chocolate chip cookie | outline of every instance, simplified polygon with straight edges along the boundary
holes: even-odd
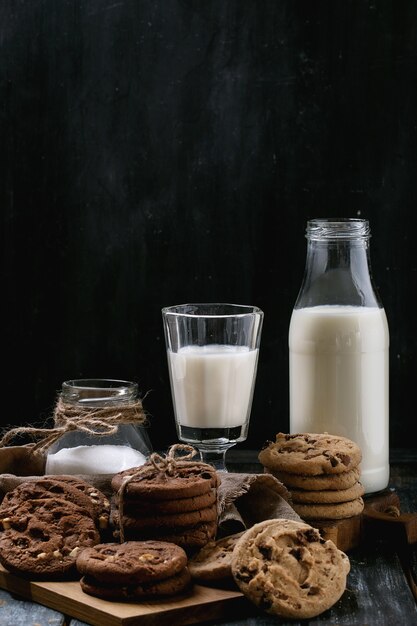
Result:
[[[264,469],[266,473],[270,473],[283,483],[289,490],[296,489],[301,489],[309,491],[336,490],[351,488],[360,478],[360,465],[350,470],[337,474],[325,474],[312,476],[269,469],[266,466]]]
[[[317,530],[305,523],[282,519],[273,519],[258,523],[245,532],[235,546],[232,555],[232,574],[239,588],[256,606],[270,614],[286,618],[307,619],[314,617],[331,607],[342,595],[346,587],[346,580],[350,567],[349,558],[336,547],[332,541],[324,541]]]
[[[353,486],[346,489],[316,491],[312,491],[293,489],[291,491],[291,498],[294,503],[315,504],[325,504],[346,503],[354,500],[364,495],[364,487],[360,482],[356,482]]]
[[[291,434],[277,433],[275,442],[268,442],[260,452],[258,458],[263,466],[273,471],[281,471],[296,474],[315,476],[326,474],[338,474],[349,471],[358,466],[362,457],[361,450],[356,443],[347,438],[326,433],[322,434],[305,433]]]
[[[293,503],[293,507],[303,520],[336,520],[345,519],[361,514],[364,508],[364,500],[360,497],[350,501],[332,504],[318,503]]]

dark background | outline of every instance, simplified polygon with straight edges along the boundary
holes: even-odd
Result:
[[[160,309],[164,306],[192,301],[223,301],[258,305],[266,312],[249,438],[242,446],[255,448],[288,426],[288,324],[303,275],[306,246],[304,231],[308,217],[340,216],[369,218],[372,230],[371,251],[373,275],[389,320],[391,339],[390,366],[391,446],[409,446],[415,420],[414,400],[417,370],[416,312],[417,80],[417,3],[412,0],[304,0],[1,0],[0,5],[0,92],[2,255],[2,359],[4,368],[1,416],[3,424],[41,423],[50,416],[63,380],[80,377],[113,377],[138,381],[149,416],[151,441],[156,449],[176,442]]]

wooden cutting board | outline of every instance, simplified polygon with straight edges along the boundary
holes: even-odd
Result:
[[[9,573],[0,565],[0,587],[6,590],[80,620],[85,621],[95,626],[157,626],[171,625],[180,626],[218,619],[224,619],[247,615],[252,606],[239,591],[230,591],[195,585],[190,594],[179,596],[172,600],[139,602],[138,603],[105,601],[83,593],[78,582],[31,582]]]

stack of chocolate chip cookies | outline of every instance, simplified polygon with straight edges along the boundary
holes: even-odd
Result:
[[[157,598],[175,595],[184,591],[190,586],[191,578],[187,565],[188,558],[184,550],[180,547],[171,543],[155,541],[134,541],[121,544],[113,543],[104,543],[85,549],[78,555],[76,563],[78,571],[82,576],[80,582],[81,587],[85,593],[109,600],[120,599],[134,599]]]
[[[68,478],[61,476],[55,476],[25,481],[6,494],[0,506],[0,527],[3,531],[0,535],[0,562],[8,571],[33,579],[59,580],[77,576],[76,557],[83,548],[93,546],[101,541],[100,531],[108,522],[110,504],[104,494],[82,480]]]
[[[361,513],[364,507],[363,499],[364,489],[360,481],[361,450],[356,443],[344,437],[327,434],[302,433],[294,434],[277,433],[276,442],[269,442],[261,451],[258,457],[266,472],[271,473],[287,487],[291,494],[294,510],[305,520],[337,520],[349,518]]]
[[[160,468],[150,463],[118,473],[112,479],[113,498],[111,520],[115,529],[113,537],[123,540],[154,540],[171,542],[181,547],[188,553],[202,548],[206,543],[215,538],[217,530],[217,490],[219,479],[213,467],[204,463],[189,461],[177,461],[174,468]]]

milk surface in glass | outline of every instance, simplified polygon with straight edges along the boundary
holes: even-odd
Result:
[[[182,426],[197,429],[228,429],[238,427],[247,422],[251,405],[258,353],[258,349],[251,350],[245,346],[211,344],[202,346],[184,346],[176,352],[168,351],[168,360],[178,423]]]
[[[388,414],[388,359],[389,341],[388,326],[384,308],[366,307],[328,305],[308,308],[293,309],[289,332],[290,364],[290,432],[327,432],[348,437],[356,442],[362,449],[361,480],[367,493],[374,492],[386,487],[389,479]]]

